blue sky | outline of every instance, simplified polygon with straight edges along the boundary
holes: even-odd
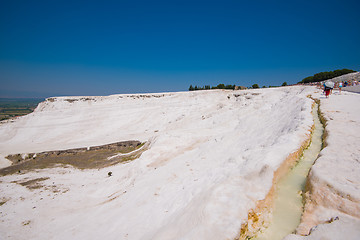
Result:
[[[261,85],[281,85],[284,81],[295,83],[316,72],[347,68],[360,71],[360,16],[358,12],[360,5],[359,0],[323,1],[195,1],[104,1],[0,1],[0,97],[44,97],[64,95],[102,95],[125,93],[176,91],[186,91],[190,85],[216,85],[220,83],[250,86],[255,83]]]

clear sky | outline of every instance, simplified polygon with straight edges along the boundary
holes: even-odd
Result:
[[[216,85],[220,83],[250,86],[255,83],[261,85],[280,85],[285,81],[291,85],[314,73],[345,68],[360,71],[360,1],[356,0],[296,1],[227,0],[211,1],[181,0],[149,1],[123,0],[113,1],[67,1],[61,0],[29,1],[0,1],[0,97],[44,97],[64,95],[104,95],[120,93],[156,92],[173,91],[186,91],[190,85]]]

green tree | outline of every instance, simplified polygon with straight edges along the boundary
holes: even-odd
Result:
[[[194,87],[191,85],[190,84],[189,91],[194,91]]]
[[[287,82],[285,82],[281,85],[283,86],[287,86],[288,85]]]
[[[227,85],[226,84],[225,89],[230,89],[234,90],[235,89],[235,85]]]
[[[323,72],[317,73],[312,76],[307,77],[305,78],[301,81],[298,83],[308,83],[324,81],[325,80],[330,79],[346,74],[350,73],[355,72],[354,70],[346,69],[342,69],[340,70],[336,70],[327,72]]]
[[[252,87],[254,89],[259,88],[259,85],[257,84],[253,84]]]
[[[218,84],[217,87],[217,89],[225,89],[225,85],[223,84]]]

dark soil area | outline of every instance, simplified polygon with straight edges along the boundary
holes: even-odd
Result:
[[[24,172],[37,169],[41,169],[69,165],[81,169],[92,169],[101,168],[136,159],[146,150],[146,147],[131,154],[130,152],[131,152],[140,148],[145,144],[138,141],[126,141],[87,148],[81,148],[58,151],[51,151],[39,153],[29,153],[24,159],[21,154],[8,155],[6,158],[14,162],[11,166],[1,169],[0,170],[0,175],[5,175]],[[108,159],[108,158],[120,153],[129,153],[127,156],[119,156]]]
[[[39,183],[43,181],[44,181],[48,179],[49,179],[49,177],[46,177],[42,178],[38,178],[30,180],[23,182],[16,182],[19,183],[21,185],[26,187],[30,189],[37,189],[42,187],[44,186]]]

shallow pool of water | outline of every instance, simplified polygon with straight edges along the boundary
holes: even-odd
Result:
[[[314,120],[315,128],[312,135],[312,140],[310,145],[304,152],[298,163],[296,165],[290,172],[281,179],[277,185],[275,192],[274,205],[272,215],[272,219],[268,227],[258,234],[258,236],[251,239],[262,240],[279,240],[283,238],[287,235],[293,233],[297,226],[299,225],[303,209],[302,196],[301,194],[304,189],[306,181],[306,178],[311,167],[318,156],[322,146],[322,141],[323,127],[318,116],[318,107],[317,103],[314,107],[312,112]]]

